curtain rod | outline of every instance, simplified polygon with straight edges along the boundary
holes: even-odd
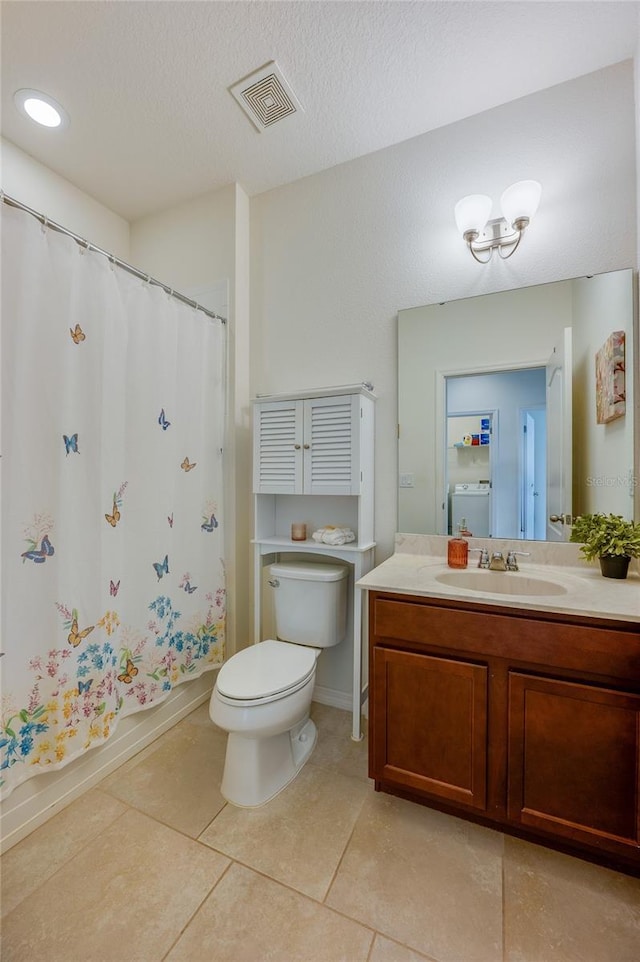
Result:
[[[0,191],[0,200],[8,205],[24,211],[33,216],[45,226],[68,236],[85,249],[93,251],[107,257],[112,264],[153,285],[159,287],[171,296],[203,313],[207,316],[226,324],[226,319],[152,277],[118,258],[114,255],[98,247],[66,228],[50,220],[44,215],[34,210],[17,200]]]

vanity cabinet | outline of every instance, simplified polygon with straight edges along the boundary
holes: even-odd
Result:
[[[637,624],[602,619],[598,621],[568,615],[370,591],[369,603],[371,677],[369,773],[377,788],[640,876],[640,632]]]

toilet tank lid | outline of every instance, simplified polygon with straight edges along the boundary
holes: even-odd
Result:
[[[308,647],[269,639],[238,652],[227,662],[223,665],[218,674],[217,687],[220,693],[230,698],[248,700],[267,697],[298,685],[313,673],[319,651]]]
[[[299,580],[322,581],[337,581],[346,578],[348,574],[348,569],[345,565],[307,562],[293,562],[285,563],[279,562],[270,565],[270,572],[272,576]]]

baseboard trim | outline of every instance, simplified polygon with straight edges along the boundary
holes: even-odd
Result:
[[[352,698],[351,693],[316,685],[313,691],[313,700],[319,703],[352,712]]]
[[[1,805],[0,822],[1,852],[6,851],[95,785],[102,779],[143,749],[209,698],[216,678],[216,672],[207,672],[198,678],[175,689],[164,702],[143,712],[122,719],[113,737],[105,744],[88,752],[59,771],[39,774],[19,785]]]

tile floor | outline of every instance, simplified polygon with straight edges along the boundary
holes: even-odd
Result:
[[[2,859],[2,962],[349,962],[636,962],[640,959],[640,881],[585,863],[386,795],[375,793],[367,777],[366,745],[351,742],[349,713],[313,704],[320,735],[314,755],[295,781],[276,799],[256,811],[237,810],[225,803],[219,792],[226,737],[210,723],[206,704],[4,855]]]

